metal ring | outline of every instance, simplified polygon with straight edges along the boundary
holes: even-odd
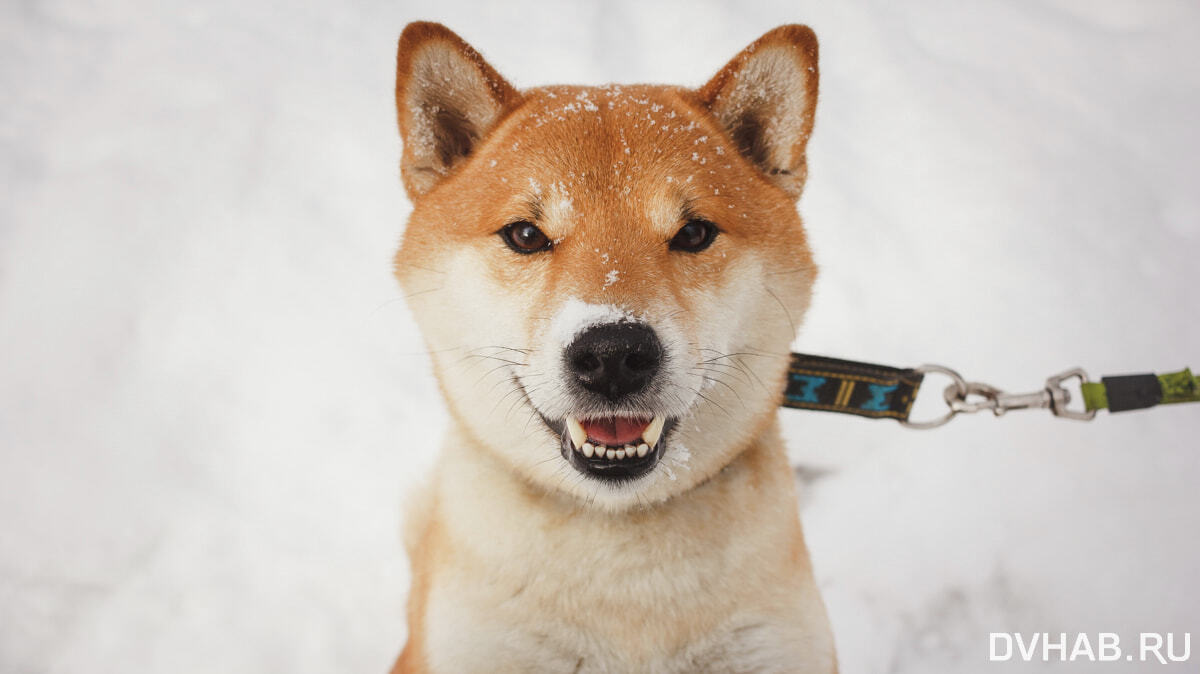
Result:
[[[1051,395],[1051,402],[1050,406],[1052,413],[1056,416],[1071,419],[1088,421],[1096,416],[1096,409],[1089,410],[1077,411],[1067,409],[1071,397],[1069,391],[1062,387],[1062,383],[1066,380],[1075,377],[1079,378],[1081,386],[1090,382],[1087,372],[1082,368],[1074,368],[1048,378],[1046,382],[1046,389]]]
[[[913,368],[914,372],[922,374],[935,373],[946,375],[952,379],[954,389],[960,398],[965,398],[968,392],[968,385],[964,378],[954,370],[943,366],[932,364],[926,364]],[[901,424],[907,427],[922,430],[936,428],[948,422],[959,412],[952,408],[945,415],[929,421],[920,421],[900,420]]]

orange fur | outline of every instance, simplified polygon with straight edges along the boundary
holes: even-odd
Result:
[[[398,47],[396,98],[404,147],[401,169],[413,209],[395,268],[428,343],[453,422],[429,494],[413,522],[409,548],[414,580],[408,608],[409,639],[393,673],[447,671],[450,666],[511,671],[501,661],[446,651],[448,629],[476,629],[470,648],[488,649],[502,629],[521,647],[556,659],[586,671],[628,667],[668,671],[761,656],[751,646],[768,635],[794,635],[814,671],[835,671],[831,641],[796,510],[794,486],[775,418],[790,342],[807,307],[816,270],[794,201],[803,189],[818,86],[816,37],[806,26],[780,26],[746,48],[699,90],[665,86],[546,86],[518,92],[460,38],[438,24],[416,23],[406,27]],[[671,326],[695,371],[712,371],[725,387],[698,391],[678,440],[684,457],[635,489],[605,491],[559,472],[556,442],[528,429],[537,415],[496,421],[500,405],[536,407],[537,387],[494,377],[484,368],[471,370],[480,348],[508,348],[513,369],[548,351],[553,311],[573,301],[613,307]],[[519,255],[505,248],[495,233],[516,220],[534,223],[554,242],[552,254]],[[681,225],[698,218],[717,224],[721,232],[710,250],[685,255],[667,246]],[[762,352],[720,362],[705,350],[717,344]],[[518,537],[531,547],[505,548]]]

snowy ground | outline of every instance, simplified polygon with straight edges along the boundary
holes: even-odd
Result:
[[[1097,374],[1199,367],[1200,131],[1200,7],[1192,2],[774,2],[440,3],[215,2],[8,2],[0,10],[0,430],[0,672],[384,672],[402,642],[407,573],[397,534],[403,495],[429,465],[444,416],[388,263],[408,209],[397,178],[398,143],[391,106],[394,39],[409,19],[437,18],[463,34],[519,87],[550,82],[660,81],[699,84],[745,44],[778,23],[807,21],[821,37],[823,84],[808,191],[801,203],[824,274],[797,349],[901,365],[937,360],[1006,388],[1033,389],[1050,373],[1079,364]],[[1139,671],[1140,667],[987,663],[988,632],[1199,632],[1200,407],[1179,406],[1076,423],[1036,412],[962,420],[935,432],[906,431],[890,423],[785,411],[785,429],[795,458],[811,477],[801,501],[812,553],[839,641],[844,673]]]

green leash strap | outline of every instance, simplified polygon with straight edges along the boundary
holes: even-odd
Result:
[[[1072,369],[1048,378],[1042,390],[1014,395],[984,383],[968,381],[952,369],[937,364],[905,369],[805,354],[792,353],[785,389],[780,404],[785,407],[850,414],[871,418],[891,418],[911,428],[926,429],[942,425],[958,414],[990,411],[997,416],[1019,409],[1049,409],[1055,416],[1088,421],[1101,409],[1117,412],[1148,408],[1156,405],[1200,401],[1200,377],[1194,377],[1189,369],[1164,375],[1145,374],[1102,377],[1101,382],[1092,382],[1081,368]],[[944,389],[943,398],[949,409],[943,416],[928,421],[913,421],[909,418],[917,395],[927,373],[949,377],[951,384]],[[1062,384],[1071,379],[1079,379],[1084,409],[1071,409],[1072,396]]]
[[[1082,383],[1082,393],[1087,410],[1108,409],[1111,413],[1152,407],[1157,405],[1190,402],[1200,402],[1200,377],[1193,376],[1190,368],[1177,372],[1159,375],[1147,374],[1102,377],[1101,382]]]

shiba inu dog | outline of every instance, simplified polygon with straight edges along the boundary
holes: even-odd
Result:
[[[816,37],[804,26],[777,27],[746,48],[698,90],[668,86],[549,86],[517,91],[456,34],[435,23],[413,23],[399,40],[396,98],[403,148],[401,176],[413,206],[395,268],[427,345],[452,420],[429,485],[411,507],[406,541],[414,570],[407,615],[410,634],[393,672],[835,672],[834,643],[803,539],[794,484],[776,419],[792,340],[808,305],[816,272],[795,206],[806,179],[805,147],[813,126],[818,80]]]

